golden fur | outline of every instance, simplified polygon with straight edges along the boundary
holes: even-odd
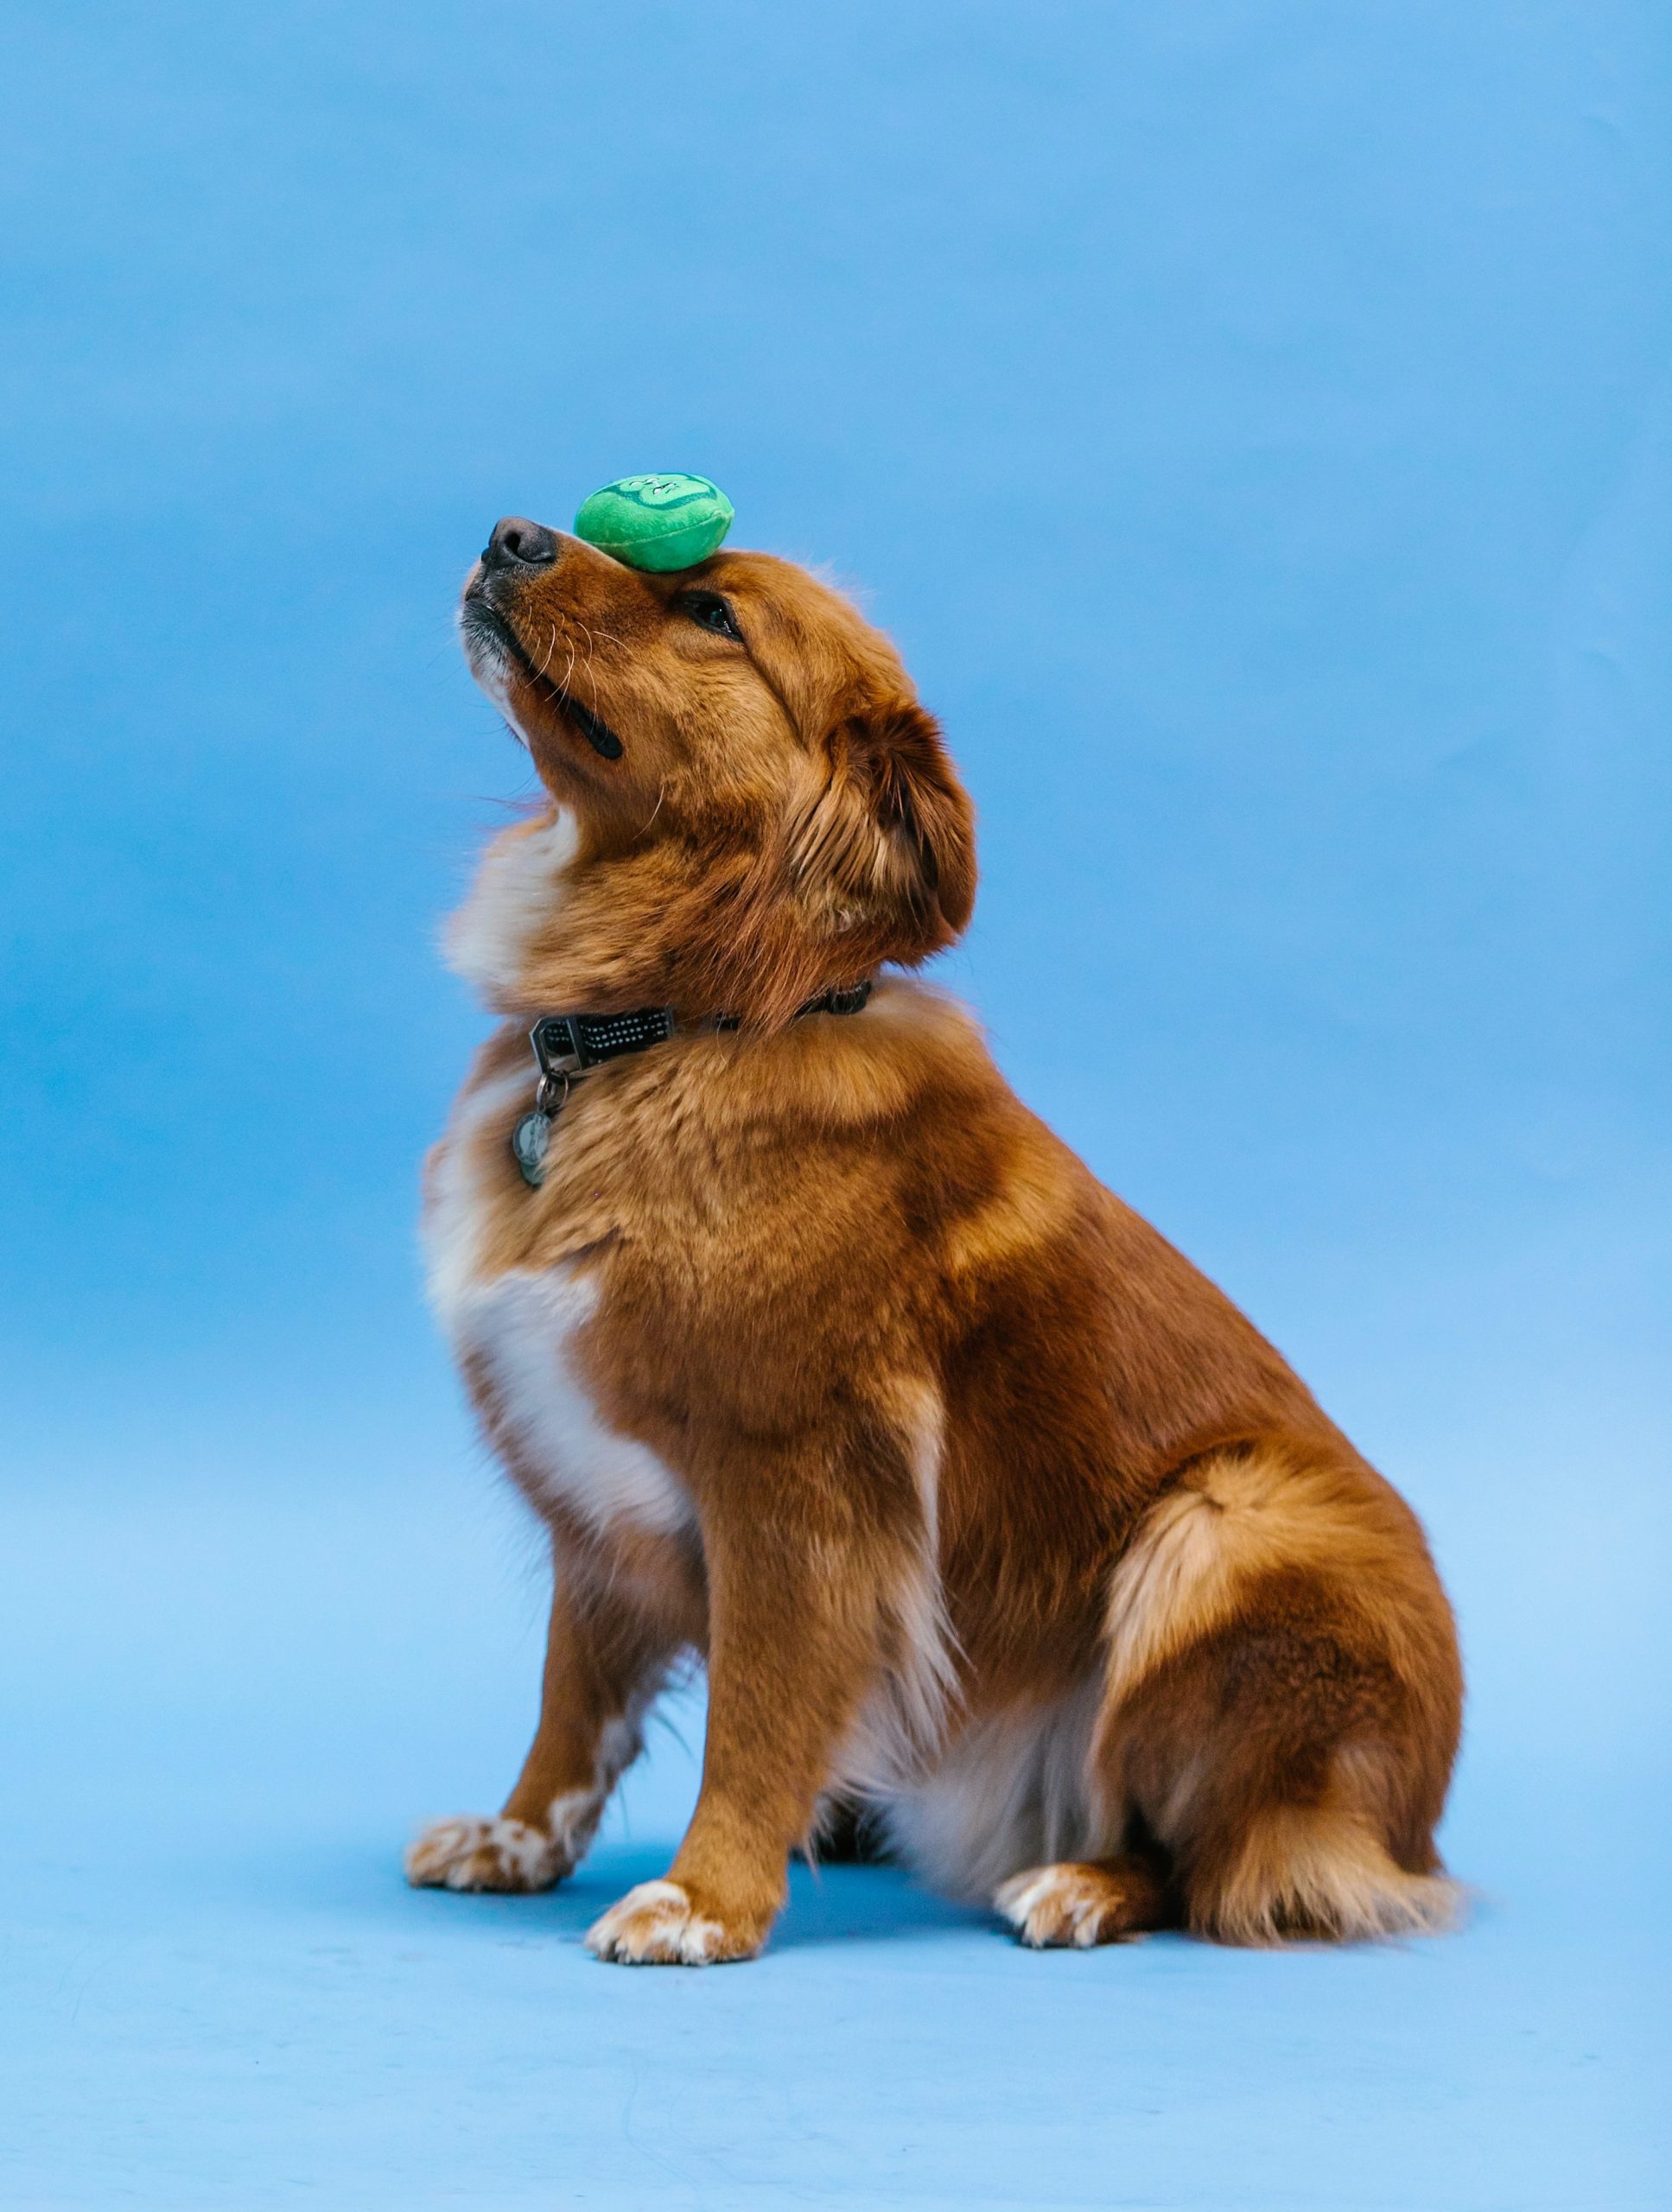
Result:
[[[991,1898],[1029,1943],[1086,1943],[1172,1923],[1235,1942],[1369,1935],[1440,1924],[1451,1904],[1432,1842],[1457,1741],[1461,1682],[1450,1613],[1415,1519],[1244,1318],[1019,1103],[963,1010],[906,975],[965,926],[976,885],[970,805],[893,648],[836,594],[787,563],[740,551],[674,577],[640,575],[574,540],[505,524],[467,586],[463,625],[473,666],[528,745],[550,804],[493,845],[453,942],[504,1022],[483,1048],[428,1173],[431,1282],[488,1439],[551,1532],[554,1590],[541,1722],[523,1775],[499,1820],[440,1824],[409,1855],[411,1878],[458,1887],[538,1888],[574,1865],[671,1668],[693,1650],[707,1662],[710,1710],[700,1802],[666,1879],[635,1891],[591,1933],[601,1956],[690,1963],[753,1954],[784,1900],[787,1854],[858,1808],[935,1881]],[[674,1006],[680,1035],[578,1078],[556,1125],[544,1186],[524,1184],[507,1141],[533,1094],[526,1029],[538,1014]],[[810,997],[888,968],[862,1014],[795,1015]]]

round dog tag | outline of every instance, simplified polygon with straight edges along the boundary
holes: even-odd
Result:
[[[550,1141],[553,1116],[537,1108],[524,1116],[516,1124],[510,1141],[524,1180],[531,1186],[537,1188],[544,1183],[545,1159]]]

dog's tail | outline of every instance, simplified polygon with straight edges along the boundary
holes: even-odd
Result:
[[[1263,1946],[1299,1939],[1344,1941],[1442,1932],[1458,1923],[1464,1892],[1441,1872],[1415,1873],[1399,1867],[1363,1812],[1345,1807],[1276,1805],[1256,1812],[1222,1859],[1198,1863],[1188,1887],[1188,1918],[1194,1931],[1229,1943]]]

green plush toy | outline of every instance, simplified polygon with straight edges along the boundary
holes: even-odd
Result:
[[[589,496],[576,514],[574,534],[621,562],[642,570],[664,573],[689,568],[713,555],[725,538],[734,516],[731,501],[711,481],[698,475],[671,473],[632,476],[613,482]]]

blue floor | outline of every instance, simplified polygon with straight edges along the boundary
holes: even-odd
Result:
[[[1523,1654],[1489,1607],[1476,1720],[1446,1841],[1453,1864],[1480,1892],[1466,1933],[1400,1949],[1244,1955],[1167,1938],[1090,1955],[1024,1955],[980,1916],[931,1899],[892,1870],[798,1871],[788,1914],[761,1962],[701,1974],[606,1969],[581,1949],[582,1929],[626,1885],[659,1871],[692,1795],[701,1709],[677,1702],[578,1878],[543,1899],[467,1899],[403,1887],[398,1848],[418,1816],[495,1804],[522,1749],[538,1666],[538,1567],[461,1446],[422,1480],[388,1470],[281,1479],[261,1452],[218,1479],[188,1471],[166,1489],[113,1469],[8,1505],[7,1552],[30,1564],[22,1602],[0,1618],[0,1676],[25,1691],[8,1702],[0,2199],[6,2208],[632,2208],[932,2207],[1537,2208],[1628,2212],[1672,2203],[1662,2120],[1667,1930],[1664,1834],[1609,1744],[1546,1758],[1509,1717],[1540,1692],[1534,1621]],[[1492,1569],[1460,1545],[1463,1580]]]
[[[544,10],[495,0],[18,0],[0,20],[0,2212],[185,2212],[1154,2207],[1332,2212],[1641,2212],[1669,2207],[1672,1512],[1667,1070],[1669,60],[1664,0],[1329,5],[601,0]],[[454,594],[497,513],[564,520],[595,484],[666,465],[711,474],[738,503],[737,540],[827,564],[900,640],[982,816],[982,905],[943,978],[974,1001],[1027,1102],[1236,1296],[1426,1516],[1462,1620],[1472,1703],[1446,1849],[1479,1899],[1466,1933],[1400,1950],[1250,1956],[1168,1941],[1039,1958],[886,1871],[804,1873],[764,1959],[704,1974],[607,1970],[578,1941],[601,1905],[664,1864],[693,1791],[696,1709],[662,1733],[572,1888],[536,1901],[409,1893],[400,1848],[421,1818],[500,1802],[532,1725],[541,1626],[538,1571],[464,1438],[409,1260],[417,1172],[483,1021],[429,946],[525,769],[451,639]]]

